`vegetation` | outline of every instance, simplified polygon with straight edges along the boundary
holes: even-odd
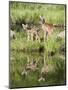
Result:
[[[55,85],[61,85],[65,84],[65,59],[60,57],[64,56],[63,55],[59,53],[56,53],[56,55],[47,57],[46,58],[45,62],[49,65],[54,66],[54,67],[53,71],[46,74],[44,78],[45,78],[45,81],[42,80],[41,82],[38,81],[40,77],[41,73],[40,75],[41,71],[42,66],[43,68],[44,62],[43,64],[44,58],[43,60],[44,56],[43,53],[39,54],[41,53],[36,53],[32,52],[34,53],[28,53],[30,54],[21,52],[14,52],[16,51],[12,52],[11,54],[13,58],[11,58],[11,64],[10,68],[12,69],[10,70],[11,76],[10,74],[11,78],[10,76],[11,81],[10,79],[11,88],[22,87],[38,86]],[[23,75],[22,77],[22,74],[21,74],[24,68],[27,63],[27,56],[28,58],[29,56],[31,63],[33,59],[37,61],[38,62],[38,66],[39,70],[29,72],[27,76]],[[46,56],[46,51],[45,54]]]
[[[31,41],[27,41],[27,36],[26,31],[24,31],[22,27],[22,23],[27,24],[27,22],[30,27],[32,25],[39,26],[39,16],[42,15],[45,17],[46,22],[54,24],[57,24],[64,25],[65,21],[65,5],[59,5],[41,4],[28,3],[14,2],[10,2],[10,29],[12,29],[16,34],[16,38],[10,40],[10,54],[11,52],[10,59],[10,86],[11,88],[20,87],[40,86],[51,85],[64,85],[65,83],[65,53],[62,49],[61,51],[62,45],[64,50],[65,48],[65,40],[60,38],[57,38],[57,34],[62,31],[64,30],[60,28],[55,28],[53,33],[51,37],[48,38],[48,41],[47,39],[45,43],[43,40],[43,33],[41,27],[39,32],[40,38],[40,42],[37,40]],[[27,63],[28,62],[27,57],[29,57],[30,63],[32,60],[36,60],[38,63],[38,65],[37,65],[39,69],[38,70],[29,72],[30,73],[26,76],[24,75],[22,76],[21,74]],[[54,71],[53,69],[52,71],[47,73],[44,78],[45,78],[45,81],[41,81],[41,82],[38,81],[40,77],[40,73],[42,68],[44,64],[44,57],[45,55],[45,60],[48,66],[49,65],[50,65],[54,67]]]
[[[10,17],[13,25],[11,26],[15,27],[13,29],[15,28],[16,30],[16,28],[20,30],[22,22],[23,23],[36,24],[36,25],[39,24],[39,16],[42,15],[43,15],[48,23],[59,24],[64,24],[65,20],[64,16],[65,14],[65,5],[56,5],[42,4],[37,4],[25,3],[11,2],[10,3]],[[16,25],[17,23],[17,27]]]

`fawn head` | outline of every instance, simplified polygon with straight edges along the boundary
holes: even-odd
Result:
[[[44,16],[40,16],[39,19],[40,17],[41,24],[44,24],[45,23],[45,19]]]
[[[27,24],[25,25],[26,24],[22,24],[23,29],[26,30],[28,26]]]

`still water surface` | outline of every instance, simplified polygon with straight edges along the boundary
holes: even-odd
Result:
[[[60,54],[56,53],[55,55],[51,56],[49,55],[45,52],[41,53],[37,52],[26,53],[14,51],[11,52],[10,61],[10,86],[11,88],[22,87],[26,87],[37,86],[41,86],[56,85],[64,85],[65,83],[65,59],[64,55],[59,53]]]

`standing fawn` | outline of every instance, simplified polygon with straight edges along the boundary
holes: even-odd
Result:
[[[48,36],[50,36],[51,35],[53,31],[53,26],[54,28],[53,24],[50,24],[46,23],[44,17],[40,16],[41,24],[42,26],[42,30],[44,31],[44,42],[46,37],[47,40]]]
[[[48,36],[51,36],[53,32],[54,28],[58,28],[65,29],[66,25],[65,27],[63,23],[62,25],[58,24],[58,25],[46,23],[45,18],[42,16],[40,16],[41,24],[42,25],[42,29],[44,32],[44,42],[46,37],[47,40]],[[63,33],[64,35],[64,32]]]
[[[26,25],[22,24],[24,31],[25,29],[27,34],[27,38],[28,42],[30,40],[32,40],[33,42],[34,36],[37,41],[38,39],[40,43],[40,40],[37,29],[39,28],[33,27],[30,29],[29,30],[27,23]]]

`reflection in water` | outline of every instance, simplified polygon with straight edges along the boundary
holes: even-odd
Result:
[[[33,52],[35,53],[30,53],[26,54],[28,53],[16,52],[14,52],[11,54],[13,58],[12,59],[14,60],[11,60],[10,71],[11,78],[10,82],[12,87],[18,87],[16,86],[20,87],[24,87],[35,86],[50,85],[58,85],[65,84],[65,60],[63,57],[61,60],[60,56],[59,58],[60,54],[59,55],[57,54],[53,56],[48,56],[45,52],[41,53],[36,52],[38,53]],[[64,58],[64,55],[63,56]]]
[[[22,70],[22,75],[25,75],[23,74],[27,75],[30,71],[34,71],[38,69],[37,67],[37,63],[35,59],[34,61],[31,57],[30,59],[28,55],[27,57],[27,63],[23,71]],[[31,61],[31,59],[32,59],[32,60]]]
[[[48,65],[46,63],[45,58],[45,54],[44,52],[43,61],[43,66],[42,66],[40,75],[41,75],[38,81],[45,81],[45,80],[44,76],[47,74],[48,70]]]
[[[44,62],[42,67],[41,70],[41,74],[40,72],[41,76],[38,81],[45,81],[46,76],[49,72],[53,71],[52,72],[54,71],[53,65],[52,65],[45,61],[48,60],[48,57],[44,55],[46,54],[44,52],[43,61]],[[47,57],[47,58],[46,59],[46,57]]]

